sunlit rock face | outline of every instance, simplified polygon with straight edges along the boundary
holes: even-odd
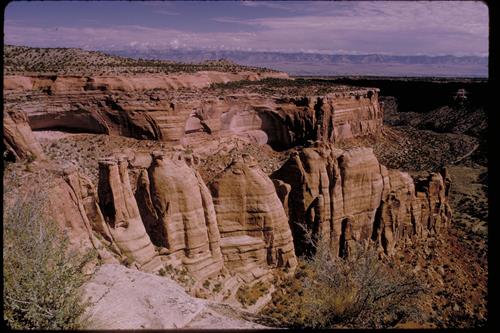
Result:
[[[262,172],[253,158],[247,155],[240,160],[235,161],[215,180],[210,185],[217,217],[217,222],[221,236],[221,248],[225,264],[228,268],[246,275],[252,274],[257,277],[268,269],[275,267],[286,267],[293,270],[297,265],[291,232],[285,211],[272,182],[267,175]]]
[[[121,157],[99,161],[99,181],[98,190],[100,206],[107,224],[110,226],[110,232],[116,245],[125,255],[138,263],[141,267],[145,266],[149,270],[153,270],[161,268],[161,263],[158,258],[150,238],[146,232],[143,222],[140,215],[139,209],[131,188],[128,171],[128,162],[126,158]]]
[[[211,195],[199,174],[186,163],[186,157],[181,155],[171,156],[173,160],[161,152],[156,152],[153,156],[151,165],[147,170],[142,170],[139,176],[136,195],[146,227],[156,246],[167,248],[169,254],[179,259],[196,277],[211,276],[221,271],[223,265],[219,242],[220,237]]]
[[[333,252],[342,256],[348,254],[353,241],[365,243],[370,239],[376,241],[387,254],[392,255],[397,245],[401,245],[412,239],[425,237],[429,233],[438,233],[452,219],[446,192],[450,180],[445,181],[440,173],[433,173],[426,179],[418,180],[416,189],[413,179],[406,173],[395,170],[387,170],[384,166],[379,164],[371,148],[356,148],[345,151],[333,148],[331,145],[318,143],[314,147],[304,148],[292,156],[272,177],[291,185],[291,190],[288,199],[289,214],[297,253],[307,252],[310,248],[305,239],[303,230],[299,224],[311,229],[314,236],[328,242]]]
[[[302,91],[297,94],[278,94],[269,92],[249,93],[229,89],[221,93],[209,89],[199,90],[215,83],[224,83],[241,80],[260,80],[266,78],[289,78],[285,73],[220,73],[199,72],[192,74],[109,76],[81,77],[36,75],[32,76],[9,75],[4,77],[4,99],[8,108],[26,113],[29,124],[33,130],[43,130],[54,129],[74,132],[97,133],[186,144],[196,140],[201,132],[215,137],[236,135],[259,144],[268,144],[275,149],[280,150],[303,144],[309,140],[333,142],[379,133],[382,126],[382,114],[378,100],[378,88],[344,88],[338,91],[334,88],[321,94],[317,91]]]
[[[14,161],[29,158],[42,160],[46,158],[39,143],[36,140],[29,125],[25,114],[21,111],[13,111],[5,109],[3,113],[3,125],[4,131],[3,144],[5,148],[4,154],[4,158]]]

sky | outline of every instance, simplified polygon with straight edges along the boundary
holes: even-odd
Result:
[[[37,47],[78,47],[91,50],[162,49],[168,48],[222,50],[297,52],[336,54],[445,55],[469,55],[488,56],[488,8],[484,3],[476,1],[205,1],[147,1],[143,2],[127,1],[13,1],[7,5],[4,15],[4,43]]]

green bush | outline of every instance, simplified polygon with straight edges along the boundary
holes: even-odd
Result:
[[[84,323],[82,316],[87,306],[80,300],[80,289],[86,278],[81,269],[96,255],[92,253],[80,254],[69,250],[69,242],[67,237],[63,235],[55,223],[47,218],[45,193],[37,188],[26,195],[22,195],[16,190],[8,192],[11,200],[8,205],[4,196],[4,221],[3,244],[4,277],[3,278],[4,320],[11,329],[80,329]]]

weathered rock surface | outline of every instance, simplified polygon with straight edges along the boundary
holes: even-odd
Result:
[[[12,111],[5,109],[3,113],[3,122],[4,134],[3,143],[5,147],[4,157],[9,157],[14,160],[30,158],[37,159],[46,159],[41,147],[34,137],[31,129],[29,125],[25,114],[21,111]]]
[[[19,75],[8,75],[4,76],[4,91],[43,91],[52,93],[79,92],[96,90],[107,91],[139,91],[158,88],[169,90],[185,88],[193,89],[207,87],[213,83],[224,83],[232,81],[249,80],[257,80],[268,77],[277,78],[288,78],[288,74],[281,72],[246,72],[232,73],[212,71],[201,71],[194,73],[168,74],[148,74],[101,76],[64,76],[50,75],[46,76],[42,75],[25,76]]]
[[[277,149],[283,149],[312,140],[338,141],[378,133],[382,126],[382,115],[378,101],[378,88],[331,88],[319,95],[319,91],[294,95],[278,95],[272,92],[246,93],[237,89],[224,91],[206,89],[196,92],[184,90],[172,94],[173,90],[180,88],[201,88],[213,83],[243,79],[256,80],[269,77],[285,77],[280,73],[244,73],[234,74],[222,73],[210,75],[202,72],[195,74],[189,74],[189,78],[179,79],[135,76],[107,78],[99,77],[82,79],[71,77],[29,77],[6,76],[4,82],[6,86],[5,105],[26,112],[32,129],[63,129],[70,131],[101,133],[187,144],[197,138],[197,134],[204,133],[212,136],[237,135],[262,144],[266,143]],[[170,81],[184,84],[172,85]]]
[[[297,265],[291,232],[285,211],[277,194],[273,182],[260,169],[254,159],[248,155],[235,162],[210,184],[219,229],[221,236],[221,247],[225,264],[228,268],[239,272],[243,275],[253,274],[255,279],[264,274],[261,270],[266,270],[271,267],[286,267],[293,270]]]
[[[88,329],[158,329],[181,328],[208,328],[221,329],[250,328],[266,328],[263,326],[243,319],[243,315],[238,315],[238,311],[221,311],[221,307],[216,304],[190,296],[177,283],[170,279],[126,268],[120,265],[105,264],[99,267],[98,271],[84,287],[84,294],[92,303],[87,313],[90,318]]]
[[[131,188],[128,171],[128,162],[126,158],[119,157],[115,159],[103,160],[99,161],[99,178],[98,193],[100,206],[107,224],[110,226],[110,232],[116,245],[128,258],[137,263],[140,268],[146,271],[155,271],[160,269],[162,265],[149,236],[146,232],[143,222],[141,218],[138,206]]]
[[[211,195],[199,174],[186,163],[185,157],[178,154],[171,159],[161,152],[157,152],[153,154],[151,167],[141,170],[138,180],[136,195],[147,230],[156,246],[166,248],[171,256],[181,260],[191,273],[198,278],[204,278],[215,275],[220,272],[223,266],[219,242],[220,237]]]
[[[85,250],[96,249],[101,260],[105,263],[118,263],[121,252],[115,243],[109,227],[106,223],[100,209],[98,202],[97,192],[91,181],[87,178],[79,173],[74,166],[65,169],[60,177],[55,177],[53,181],[53,186],[48,193],[49,212],[54,220],[67,234],[70,244],[70,248],[78,251]]]
[[[344,151],[336,149],[330,145],[317,143],[315,147],[303,148],[271,176],[291,185],[288,202],[290,219],[296,248],[299,253],[306,249],[303,231],[298,224],[304,225],[311,229],[314,235],[328,241],[333,251],[340,255],[347,255],[353,242],[367,241],[371,239],[377,241],[387,254],[392,255],[397,244],[403,244],[407,239],[423,238],[429,233],[436,233],[451,220],[451,212],[447,198],[447,189],[450,185],[451,179],[438,173],[433,173],[426,179],[419,179],[415,185],[411,177],[406,173],[395,170],[389,170],[379,164],[371,148],[357,148]]]

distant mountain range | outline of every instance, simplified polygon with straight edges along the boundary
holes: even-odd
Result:
[[[440,56],[417,55],[413,56],[403,56],[372,54],[362,55],[332,55],[312,53],[253,52],[249,51],[216,51],[171,49],[163,50],[134,50],[101,50],[107,53],[134,58],[170,60],[185,62],[199,62],[207,60],[227,59],[242,65],[265,67],[287,72],[292,75],[299,76],[355,75],[378,76],[435,76],[458,77],[488,77],[488,57],[470,56],[463,56],[459,57],[450,55]]]

